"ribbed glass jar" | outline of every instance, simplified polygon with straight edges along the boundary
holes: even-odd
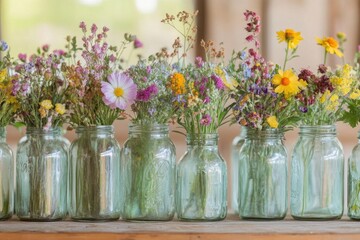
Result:
[[[348,216],[352,219],[359,220],[360,218],[360,130],[358,133],[358,142],[354,148],[353,149],[351,155],[348,160],[348,212]]]
[[[15,207],[17,216],[22,220],[33,221],[49,221],[60,220],[66,217],[67,211],[67,191],[68,157],[68,150],[62,136],[60,128],[55,128],[48,130],[28,127],[26,134],[20,141],[17,148],[16,175],[16,202]]]
[[[76,128],[77,137],[72,144],[70,149],[69,188],[70,199],[69,214],[72,219],[78,221],[109,221],[119,219],[121,210],[120,207],[120,192],[119,187],[121,186],[120,179],[120,147],[114,136],[114,128],[110,125],[104,126],[82,127]]]
[[[12,150],[6,142],[6,131],[5,127],[0,127],[0,190],[1,188],[0,195],[0,220],[8,219],[12,216],[13,212],[14,200],[14,162]]]
[[[276,129],[257,130],[253,129],[247,129],[247,133],[245,138],[245,142],[239,152],[239,216],[244,219],[282,219],[286,216],[287,210],[287,190],[288,186],[287,181],[287,152],[283,144],[283,133]]]
[[[247,133],[247,129],[246,127],[242,127],[239,135],[234,138],[232,142],[231,151],[231,181],[232,185],[231,198],[231,206],[234,213],[238,213],[239,209],[238,200],[239,194],[238,196],[239,184],[238,186],[239,178],[239,152],[245,141],[246,133]]]
[[[125,143],[122,151],[121,164],[121,171],[123,190],[123,204],[122,219],[126,220],[155,221],[167,221],[173,218],[175,210],[174,195],[175,197],[175,178],[176,152],[175,147],[169,137],[169,130],[168,125],[151,125],[147,126],[139,125],[131,125],[129,128],[129,138]]]
[[[215,221],[222,220],[226,217],[227,211],[227,169],[225,161],[220,155],[218,149],[218,134],[200,134],[199,136],[187,136],[187,151],[182,157],[177,167],[177,175],[176,210],[178,219],[188,221]]]
[[[291,214],[295,219],[304,220],[317,220],[340,219],[343,213],[344,195],[344,159],[343,148],[336,135],[336,127],[333,125],[322,125],[320,126],[301,126],[298,140],[293,151],[291,163]]]

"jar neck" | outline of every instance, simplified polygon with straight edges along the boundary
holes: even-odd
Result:
[[[244,126],[242,127],[241,128],[239,136],[241,139],[245,139],[247,134],[247,127]]]
[[[42,128],[28,127],[26,129],[26,135],[39,136],[56,136],[61,135],[62,129],[60,128],[51,128],[46,130]]]
[[[4,127],[0,127],[0,141],[1,143],[6,142],[6,128]]]
[[[264,129],[262,130],[247,128],[246,132],[246,136],[245,139],[250,140],[282,140],[284,137],[284,132],[277,129]]]
[[[218,134],[200,134],[196,135],[187,135],[187,145],[190,146],[216,146],[217,148],[218,142]]]
[[[111,125],[102,125],[100,126],[86,126],[77,127],[75,130],[76,134],[79,135],[79,136],[84,134],[89,135],[100,135],[98,134],[113,135],[114,133],[114,127]]]
[[[300,136],[306,136],[315,137],[320,136],[322,137],[327,136],[331,136],[336,137],[336,126],[334,125],[321,125],[317,126],[300,126],[300,133],[299,131]]]
[[[129,127],[129,133],[130,137],[142,136],[146,135],[163,137],[164,136],[169,136],[169,127],[167,124],[163,124],[145,125],[135,124],[131,124]]]

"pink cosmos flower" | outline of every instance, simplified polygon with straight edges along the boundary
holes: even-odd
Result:
[[[112,109],[117,108],[122,109],[120,110],[125,110],[127,106],[133,104],[137,95],[137,87],[133,81],[130,77],[123,73],[115,72],[108,76],[108,82],[102,81],[101,84],[101,90],[104,95],[103,98],[104,103]]]

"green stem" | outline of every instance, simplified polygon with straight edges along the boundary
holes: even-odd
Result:
[[[327,51],[325,49],[324,60],[324,65],[326,65],[327,57]]]
[[[287,52],[285,54],[285,58],[283,66],[283,71],[285,71],[286,65],[288,58],[289,44],[288,42],[285,52]]]

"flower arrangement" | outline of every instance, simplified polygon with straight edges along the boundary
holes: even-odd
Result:
[[[74,63],[66,68],[66,76],[69,81],[69,95],[71,111],[70,114],[70,124],[75,127],[82,126],[110,125],[117,119],[121,117],[121,114],[127,106],[133,103],[136,96],[136,86],[131,79],[125,74],[120,72],[121,67],[120,62],[120,58],[127,45],[135,40],[134,36],[126,34],[120,47],[109,46],[106,40],[109,29],[104,26],[99,34],[98,28],[94,23],[91,27],[89,32],[85,23],[81,22],[79,26],[83,32],[82,43],[82,48],[78,48],[76,37],[67,37],[67,41],[68,55],[73,58]],[[80,49],[82,61],[77,60],[77,53]]]
[[[194,46],[197,29],[195,22],[198,11],[192,14],[182,11],[177,14],[176,18],[174,16],[167,14],[166,18],[162,21],[175,29],[181,35],[175,41],[173,45],[174,51],[166,56],[177,56],[176,71],[170,77],[169,87],[172,91],[173,97],[173,104],[177,110],[176,113],[177,123],[184,128],[187,134],[192,137],[207,133],[217,133],[217,129],[223,124],[231,107],[227,105],[229,87],[232,87],[233,83],[226,72],[223,62],[224,54],[224,50],[222,47],[218,50],[214,47],[214,43],[211,41],[206,42],[202,40],[201,45],[205,52],[206,58],[204,61],[201,57],[195,57],[195,64],[186,64],[185,59],[189,50]],[[176,20],[183,26],[176,26]],[[220,58],[220,63],[215,62]]]
[[[166,124],[173,115],[174,111],[172,104],[172,94],[171,90],[168,86],[169,77],[172,71],[172,66],[165,61],[150,55],[149,60],[142,59],[135,65],[126,70],[126,74],[133,80],[137,87],[137,93],[131,108],[134,115],[131,119],[132,123],[145,126],[147,125],[162,124]]]
[[[322,39],[317,39],[318,44],[324,48],[324,64],[320,64],[317,70],[317,73],[313,73],[310,69],[302,69],[298,75],[298,78],[306,82],[307,88],[302,90],[297,96],[298,102],[298,107],[300,119],[300,124],[305,125],[331,125],[342,119],[348,122],[354,118],[354,115],[349,116],[346,112],[347,106],[351,99],[355,99],[359,97],[360,93],[357,89],[356,73],[350,65],[346,64],[338,67],[334,70],[332,70],[326,65],[327,54],[335,54],[340,57],[343,57],[343,50],[340,50],[338,41],[331,37],[326,37]],[[340,38],[342,43],[345,38],[341,33]]]
[[[9,52],[9,47],[5,41],[0,41],[0,52],[6,53],[4,57],[0,58],[0,127],[4,127],[13,122],[15,113],[18,107],[18,105],[12,91],[12,80],[9,74],[9,68],[11,67],[12,63]]]
[[[236,81],[237,85],[232,92],[232,97],[235,102],[233,109],[234,121],[242,125],[254,129],[260,130],[272,128],[284,130],[288,127],[296,124],[298,118],[294,113],[295,96],[306,87],[306,82],[299,80],[293,69],[285,69],[287,62],[296,57],[297,46],[302,39],[301,34],[291,29],[277,32],[278,40],[286,43],[286,54],[282,70],[279,66],[266,61],[259,52],[260,48],[260,43],[257,37],[260,31],[260,17],[254,12],[247,10],[244,14],[247,25],[245,29],[249,34],[246,38],[247,42],[254,42],[254,48],[250,48],[234,54],[228,66],[229,70]]]
[[[12,94],[19,108],[17,114],[18,120],[23,123],[28,127],[41,128],[45,130],[62,126],[66,119],[66,108],[67,102],[66,95],[68,83],[64,75],[63,68],[65,65],[65,52],[62,50],[56,50],[51,53],[48,45],[44,45],[40,48],[38,48],[37,53],[32,55],[28,58],[26,54],[18,54],[19,61],[15,68],[15,72],[12,78]]]

